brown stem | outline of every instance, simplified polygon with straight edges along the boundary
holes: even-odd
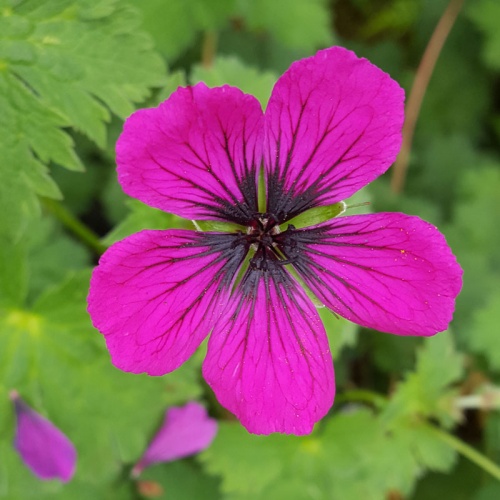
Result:
[[[203,38],[201,59],[202,65],[205,69],[209,69],[213,65],[216,53],[217,45],[217,33],[214,31],[206,31]]]
[[[446,40],[453,26],[464,3],[464,0],[451,0],[440,19],[428,43],[416,73],[406,106],[405,116],[406,116],[403,128],[403,138],[402,147],[392,171],[391,186],[391,190],[396,193],[401,193],[404,188],[406,174],[408,166],[415,128],[426,91],[437,61]]]

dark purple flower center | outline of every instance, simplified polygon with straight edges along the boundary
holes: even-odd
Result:
[[[280,233],[278,222],[273,214],[265,213],[257,213],[250,223],[247,229],[246,241],[251,245],[261,245],[272,246],[274,241],[274,236]]]
[[[247,251],[251,252],[251,256],[249,264],[251,269],[263,271],[268,271],[280,264],[286,264],[290,263],[283,251],[283,238],[289,229],[295,229],[289,226],[287,230],[282,234],[277,217],[270,213],[256,213],[248,225],[246,234],[242,235]]]

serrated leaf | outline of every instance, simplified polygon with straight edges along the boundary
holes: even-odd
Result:
[[[356,500],[363,498],[370,500],[384,500],[391,491],[407,493],[412,489],[418,470],[416,462],[409,448],[386,433],[373,414],[364,410],[338,414],[323,423],[320,431],[306,437],[274,436],[267,437],[250,435],[237,424],[221,424],[218,436],[212,446],[199,457],[209,472],[222,477],[222,491],[232,498],[244,499],[255,498],[270,498]]]
[[[433,417],[446,426],[450,426],[458,420],[460,416],[454,402],[457,391],[450,388],[451,384],[459,380],[462,375],[464,367],[463,356],[456,351],[451,333],[447,331],[438,334],[434,337],[426,338],[423,345],[418,353],[415,371],[408,374],[404,381],[399,384],[382,415],[383,421],[395,421],[402,419],[420,417]]]
[[[25,221],[39,212],[36,194],[59,199],[62,195],[48,174],[47,166],[51,161],[69,169],[79,170],[83,168],[73,149],[73,141],[61,127],[71,127],[84,133],[103,147],[105,140],[105,121],[109,120],[109,109],[123,118],[134,110],[132,104],[145,98],[149,87],[163,84],[164,70],[161,59],[152,52],[151,43],[142,33],[137,31],[138,17],[130,8],[114,0],[102,0],[97,7],[92,0],[73,1],[65,0],[56,2],[42,1],[4,2],[0,14],[0,149],[0,174],[3,181],[0,187],[0,226],[2,233],[16,237],[21,234],[25,226]]]
[[[416,461],[422,469],[428,469],[433,471],[448,472],[455,464],[457,459],[457,455],[456,451],[438,437],[431,426],[427,423],[422,421],[409,419],[408,421],[400,423],[391,429],[391,431],[397,440],[404,444],[404,446],[410,449]]]

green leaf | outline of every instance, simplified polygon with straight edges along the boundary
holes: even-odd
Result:
[[[193,228],[191,222],[176,216],[148,206],[137,200],[133,199],[127,199],[126,203],[130,210],[129,214],[109,233],[106,236],[102,241],[105,245],[109,245],[143,229]]]
[[[438,438],[428,423],[410,419],[404,422],[400,422],[395,426],[390,429],[395,438],[411,451],[416,461],[422,469],[426,469],[443,472],[448,472],[455,464],[458,456],[455,450]]]
[[[470,137],[460,134],[448,134],[444,136],[437,134],[431,137],[426,137],[425,141],[415,149],[415,161],[410,170],[411,180],[411,189],[415,192],[421,193],[427,204],[434,202],[440,206],[443,213],[448,215],[451,207],[459,195],[462,174],[470,170],[471,165],[477,165],[485,159],[480,157]]]
[[[171,72],[168,77],[167,83],[155,97],[155,101],[159,104],[165,100],[180,86],[186,86],[187,84],[185,72],[181,70],[176,70],[178,71]]]
[[[498,27],[498,20],[500,17],[500,4],[495,0],[478,0],[469,4],[468,5],[467,13],[472,20],[484,35],[485,39],[483,53],[484,51],[484,61],[494,69],[500,69],[500,33]]]
[[[373,356],[373,360],[379,369],[392,376],[411,370],[415,364],[415,352],[417,347],[421,345],[422,339],[417,337],[404,337],[378,332],[377,335],[371,335],[364,340]]]
[[[452,472],[446,474],[434,472],[425,477],[418,483],[415,494],[411,500],[451,499],[456,500],[480,500],[474,498],[474,493],[478,488],[480,484],[484,482],[484,477],[481,470],[474,464],[466,459],[463,458],[458,461],[457,465]]]
[[[66,278],[69,272],[77,271],[87,267],[91,264],[91,257],[89,251],[65,233],[56,220],[48,217],[43,217],[39,222],[28,225],[28,237],[24,240],[28,249],[26,258],[29,274],[29,288],[28,303],[36,297],[50,284],[59,282]]]
[[[415,22],[418,13],[421,7],[420,2],[413,0],[392,0],[384,9],[374,5],[373,11],[368,18],[367,22],[361,30],[361,34],[365,37],[371,37],[379,35],[385,31],[391,31],[400,36],[409,30]]]
[[[23,232],[27,220],[38,213],[37,195],[55,198],[61,198],[60,191],[48,174],[47,166],[51,161],[72,170],[83,170],[82,166],[73,149],[72,139],[61,127],[71,127],[84,133],[101,146],[105,143],[105,121],[109,120],[109,109],[123,118],[133,111],[133,102],[141,101],[147,96],[149,87],[162,84],[164,76],[163,63],[152,51],[150,42],[137,28],[138,18],[134,11],[115,0],[103,0],[96,6],[92,0],[75,1],[63,0],[57,2],[43,1],[4,2],[0,12],[0,155],[0,174],[3,180],[0,189],[1,232],[15,238]]]
[[[481,487],[477,494],[471,500],[497,500],[500,496],[500,483],[496,482],[491,482]]]
[[[418,353],[415,371],[407,375],[406,379],[399,384],[382,415],[382,419],[387,422],[419,417],[433,418],[438,420],[441,424],[449,427],[461,417],[455,405],[456,390],[450,388],[451,384],[459,380],[462,375],[464,367],[463,356],[456,351],[451,333],[447,331],[425,339],[423,346]]]
[[[216,58],[214,63],[211,67],[206,68],[201,65],[194,66],[191,78],[194,84],[199,81],[204,81],[210,88],[227,84],[238,87],[244,92],[255,96],[260,102],[263,108],[265,109],[273,87],[279,75],[269,71],[260,71],[253,67],[247,65],[234,57],[225,57],[221,56]]]
[[[478,59],[478,49],[474,30],[470,23],[464,22],[459,16],[434,70],[420,111],[413,150],[417,155],[421,144],[438,136],[445,137],[455,134],[459,134],[474,138],[480,138],[483,132],[477,124],[486,120],[491,108],[491,100],[493,96],[492,87],[488,73]],[[421,52],[422,54],[429,39],[422,28],[418,33],[423,38]],[[437,6],[437,2],[427,2],[427,5]],[[431,21],[433,26],[437,21],[437,17]],[[467,85],[462,84],[466,81]]]
[[[472,339],[468,329],[472,314],[476,309],[484,306],[488,298],[498,290],[500,285],[500,254],[498,250],[500,246],[500,234],[494,214],[500,213],[500,173],[498,161],[484,160],[475,169],[466,171],[462,177],[458,191],[460,198],[454,209],[454,222],[444,229],[449,243],[456,254],[457,258],[464,270],[464,286],[457,300],[457,311],[455,316],[456,328],[460,335],[460,339],[467,343]]]
[[[124,481],[120,483],[116,482],[105,484],[94,484],[80,479],[77,474],[69,483],[64,484],[57,480],[43,481],[37,478],[20,459],[19,455],[15,452],[11,442],[3,440],[0,444],[0,462],[2,466],[0,470],[0,497],[12,500],[40,499],[49,500],[93,500],[97,499],[116,500],[134,500],[138,498],[132,494],[132,489],[129,483]]]
[[[177,58],[195,39],[196,35],[202,31],[214,31],[225,25],[234,10],[235,0],[149,0],[145,2],[136,3],[143,13],[143,26],[153,37],[159,50],[170,60]]]
[[[251,30],[267,30],[280,42],[289,47],[303,49],[309,52],[321,47],[332,45],[333,39],[330,29],[330,14],[327,7],[327,2],[323,0],[284,0],[270,2],[266,0],[243,0],[237,4],[237,13],[243,17]]]
[[[287,456],[296,448],[292,438],[280,435],[273,435],[268,437],[251,435],[240,425],[236,423],[226,423],[220,422],[218,433],[211,446],[201,454],[199,458],[208,472],[222,477],[221,491],[228,494],[241,493],[253,494],[257,498],[266,498],[262,494],[286,469]]]
[[[500,338],[498,334],[498,330],[500,322],[500,292],[497,290],[493,295],[488,298],[486,305],[475,312],[471,325],[467,333],[467,342],[469,346],[473,351],[484,355],[488,361],[492,369],[496,371],[500,371]]]
[[[320,430],[307,437],[282,436],[274,435],[267,437],[250,435],[238,424],[222,424],[213,445],[199,456],[207,471],[222,478],[221,490],[231,498],[270,498],[356,500],[363,498],[374,500],[384,500],[391,491],[410,492],[418,473],[418,466],[410,450],[403,441],[399,441],[385,432],[374,415],[368,411],[354,409],[350,412],[336,415],[323,423]]]
[[[318,311],[328,336],[331,353],[333,358],[336,359],[344,347],[351,347],[355,345],[358,338],[359,326],[343,318],[336,315],[326,307],[321,307]]]
[[[163,464],[154,465],[148,468],[142,473],[139,481],[152,482],[160,487],[163,492],[153,498],[160,500],[178,500],[195,499],[218,500],[221,498],[219,488],[219,481],[212,476],[206,475],[198,464],[192,459],[186,459],[182,460]]]
[[[369,187],[373,197],[374,212],[388,211],[391,212],[402,212],[409,215],[415,215],[425,220],[437,225],[442,222],[442,216],[441,211],[434,200],[422,194],[421,196],[413,196],[407,193],[401,194],[396,194],[390,189],[390,185],[387,179],[379,178],[372,183]]]
[[[28,289],[28,269],[26,263],[26,245],[22,242],[13,242],[0,236],[0,307],[14,307],[22,305],[26,297]]]

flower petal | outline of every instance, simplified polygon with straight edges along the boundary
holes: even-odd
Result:
[[[244,247],[231,248],[235,236],[213,233],[200,233],[182,230],[162,231],[142,231],[119,242],[108,249],[93,272],[88,300],[88,309],[95,327],[104,334],[114,364],[120,369],[136,373],[146,372],[151,375],[162,375],[175,369],[188,359],[212,328],[215,317],[227,302],[232,279],[244,257]]]
[[[237,88],[226,86],[210,89],[203,82],[192,87],[180,88],[156,108],[138,110],[128,118],[116,146],[119,181],[126,193],[154,207],[191,219],[219,219],[244,224],[257,209],[257,180],[262,157],[263,115],[259,102],[252,96],[244,94]]]
[[[274,432],[304,434],[311,432],[313,425],[327,413],[333,403],[334,393],[334,380],[333,365],[325,331],[316,310],[301,288],[279,263],[268,262],[270,269],[266,272],[250,268],[244,276],[223,317],[216,325],[209,341],[207,355],[203,367],[204,377],[214,391],[220,403],[236,415],[250,433],[267,434]]]
[[[11,395],[15,408],[17,420],[17,425],[14,445],[23,461],[37,477],[44,480],[59,479],[64,482],[68,482],[74,474],[76,465],[76,450],[71,441],[53,424],[25,404],[20,398],[16,391],[12,391]]]
[[[136,478],[142,470],[152,464],[160,462],[167,462],[180,459],[199,452],[208,447],[213,440],[217,432],[217,422],[208,416],[206,409],[200,404],[196,402],[189,402],[183,407],[174,407],[167,410],[162,426],[151,442],[141,459],[133,468],[132,475]]]
[[[447,328],[452,318],[454,303],[462,284],[462,271],[441,233],[432,225],[418,218],[397,213],[380,213],[376,214],[343,217],[309,228],[299,230],[291,229],[283,233],[283,251],[299,273],[306,284],[324,304],[340,315],[358,324],[386,332],[404,335],[432,335]]]
[[[401,132],[404,114],[404,91],[388,75],[366,60],[357,58],[354,53],[339,46],[318,52],[315,56],[295,62],[276,83],[265,114],[265,164],[268,180],[268,212],[273,213],[281,222],[289,220],[305,210],[316,206],[333,204],[347,198],[387,170],[394,161],[401,145]]]

